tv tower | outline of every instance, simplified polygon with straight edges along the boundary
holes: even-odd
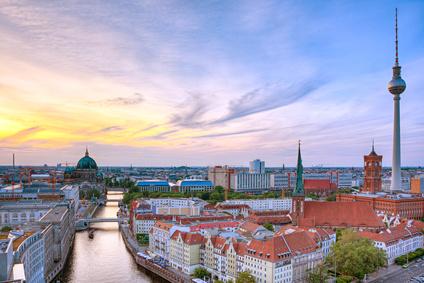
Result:
[[[401,190],[401,170],[400,163],[401,159],[400,146],[400,94],[404,92],[406,85],[405,81],[401,77],[401,66],[399,65],[398,54],[398,34],[397,13],[397,9],[396,7],[395,22],[395,62],[393,68],[393,73],[392,80],[388,84],[388,88],[389,92],[393,95],[394,105],[394,113],[393,136],[392,166],[391,190]]]

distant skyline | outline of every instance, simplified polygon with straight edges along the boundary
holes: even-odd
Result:
[[[258,158],[265,161],[267,166],[296,166],[297,140],[302,140],[302,157],[305,166],[362,166],[363,155],[370,153],[373,138],[377,154],[383,155],[383,166],[391,166],[393,107],[392,95],[386,90],[394,61],[394,8],[399,8],[399,58],[407,88],[401,99],[401,126],[402,166],[424,165],[424,78],[424,1],[134,1],[130,3],[117,1],[0,1],[0,164],[9,165],[15,152],[17,164],[34,165],[64,163],[74,165],[84,154],[86,146],[99,165],[169,166],[222,165],[248,166],[249,161]]]

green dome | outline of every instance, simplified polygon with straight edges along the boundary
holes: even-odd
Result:
[[[96,163],[94,159],[90,157],[89,156],[88,150],[86,150],[85,156],[79,160],[77,165],[76,169],[93,169],[97,170],[98,168]]]

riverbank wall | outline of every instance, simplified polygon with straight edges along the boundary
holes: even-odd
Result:
[[[141,250],[141,249],[136,242],[132,237],[128,229],[128,226],[124,225],[119,225],[122,237],[127,248],[130,252],[138,265],[168,281],[172,283],[188,283],[193,282],[188,277],[165,268],[163,268],[155,263],[140,256],[138,254]]]

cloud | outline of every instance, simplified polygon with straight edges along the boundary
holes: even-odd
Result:
[[[19,143],[24,141],[31,137],[32,134],[39,132],[43,130],[43,128],[39,126],[36,126],[28,128],[21,130],[16,133],[6,137],[5,138],[0,140],[0,144],[10,144]]]
[[[201,121],[204,115],[208,108],[208,101],[203,97],[205,96],[198,93],[189,93],[189,97],[181,105],[179,113],[173,115],[170,120],[171,124],[183,127],[194,128],[203,126],[206,123]]]
[[[104,103],[110,105],[120,105],[127,106],[136,105],[141,103],[145,100],[142,94],[136,93],[135,94],[129,97],[118,97],[110,99],[105,100]]]
[[[176,129],[173,130],[170,130],[159,133],[155,135],[141,138],[141,140],[146,139],[152,139],[159,140],[167,138],[170,134],[177,132],[179,131]]]
[[[99,130],[98,132],[102,132],[104,133],[118,131],[124,130],[124,128],[120,126],[108,126],[110,127],[106,127]]]
[[[208,138],[221,137],[238,135],[242,135],[252,133],[263,132],[269,130],[264,128],[265,129],[257,129],[247,130],[232,132],[220,133],[203,135],[199,136],[192,137],[195,138]]]
[[[293,103],[317,89],[318,82],[310,81],[291,85],[287,87],[285,87],[280,84],[271,85],[255,89],[246,93],[240,97],[229,102],[228,113],[222,117],[210,123],[211,124],[215,124],[222,123],[254,114],[271,110],[286,106]]]

